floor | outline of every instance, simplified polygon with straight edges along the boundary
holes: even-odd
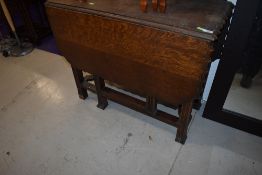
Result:
[[[60,56],[36,49],[30,55],[19,58],[4,58],[0,55],[0,175],[7,175],[90,175],[132,175],[136,174],[144,175],[248,175],[262,174],[262,138],[219,124],[201,117],[202,110],[193,112],[194,116],[190,126],[188,138],[185,146],[175,142],[176,129],[163,123],[112,102],[105,111],[96,108],[96,96],[91,93],[85,101],[79,100],[69,64]],[[167,110],[172,113],[176,111]]]
[[[225,103],[224,108],[238,113],[253,117],[257,119],[262,120],[262,110],[261,106],[262,102],[262,69],[254,78],[252,82],[252,86],[249,88],[244,88],[240,86],[240,82],[242,77],[241,74],[236,74],[235,76]]]

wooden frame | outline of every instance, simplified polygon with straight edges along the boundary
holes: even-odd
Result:
[[[224,46],[223,52],[212,87],[203,115],[203,117],[219,122],[238,129],[260,136],[262,136],[262,121],[251,117],[224,109],[223,108],[225,102],[231,86],[234,76],[236,72],[240,66],[241,62],[241,51],[245,48],[253,22],[254,17],[255,18],[257,10],[260,0],[253,0],[252,3],[248,1],[244,0],[238,0],[232,20],[232,21],[228,36]]]

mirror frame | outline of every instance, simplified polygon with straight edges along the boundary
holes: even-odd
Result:
[[[242,59],[242,52],[244,49],[248,40],[250,31],[251,31],[254,19],[255,19],[259,4],[261,3],[261,0],[254,0],[250,1],[244,0],[238,0],[236,4],[228,33],[217,70],[212,86],[205,108],[203,113],[203,117],[207,118],[232,127],[238,129],[257,135],[262,137],[262,120],[256,119],[249,116],[228,110],[224,109],[223,108],[225,102],[235,75],[235,74],[241,65]]]

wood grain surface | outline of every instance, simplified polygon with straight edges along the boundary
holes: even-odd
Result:
[[[184,144],[187,137],[187,133],[188,125],[191,119],[192,103],[195,98],[199,96],[200,92],[210,64],[211,58],[214,53],[214,48],[218,45],[216,40],[228,19],[226,14],[230,14],[229,10],[230,4],[221,0],[219,4],[212,0],[200,1],[193,0],[189,2],[188,0],[179,1],[180,5],[173,6],[171,11],[167,9],[165,15],[165,17],[148,12],[141,15],[139,8],[139,2],[123,0],[108,1],[94,0],[91,5],[90,2],[83,2],[68,0],[50,0],[46,5],[51,26],[59,48],[67,60],[71,63],[79,95],[82,99],[86,98],[87,94],[85,90],[90,89],[97,92],[98,100],[98,107],[104,109],[108,105],[107,98],[133,109],[144,113],[152,117],[177,127],[176,141]],[[108,80],[139,94],[146,97],[146,102],[119,92],[105,86],[104,80]],[[174,106],[179,107],[179,117],[173,116],[157,109],[157,104],[159,101]],[[87,83],[81,71],[85,71],[94,75],[95,86]],[[210,11],[212,5],[219,9],[223,8],[226,11],[218,14],[216,10]],[[161,12],[166,11],[163,8],[163,1],[159,4]],[[183,6],[183,1],[187,1],[187,6]],[[195,31],[199,26],[202,31]],[[209,28],[202,28],[204,26]]]
[[[176,32],[196,37],[203,38],[210,40],[216,40],[218,35],[223,27],[227,18],[230,14],[232,9],[232,4],[225,0],[166,0],[167,6],[165,13],[158,13],[153,11],[151,2],[147,4],[150,6],[146,13],[142,12],[140,8],[140,0],[95,0],[83,2],[79,2],[79,0],[48,0],[47,6],[58,7],[64,9],[74,10],[80,12],[103,16],[107,17],[111,17],[120,20],[124,20],[142,25],[158,28],[162,30]],[[214,32],[212,34],[200,31],[196,27],[201,27],[209,30]]]
[[[47,10],[52,28],[57,40],[58,45],[63,54],[72,65],[93,74],[97,74],[105,79],[137,91],[143,94],[156,96],[159,100],[173,104],[183,103],[198,94],[202,78],[206,72],[212,50],[212,46],[209,41],[188,36],[177,33],[167,32],[131,23],[93,15],[62,9],[48,7]]]

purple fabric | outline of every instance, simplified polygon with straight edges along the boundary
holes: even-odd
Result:
[[[37,48],[43,50],[56,54],[61,55],[61,53],[58,49],[54,38],[53,35],[51,35],[43,39],[39,45],[38,44]]]

